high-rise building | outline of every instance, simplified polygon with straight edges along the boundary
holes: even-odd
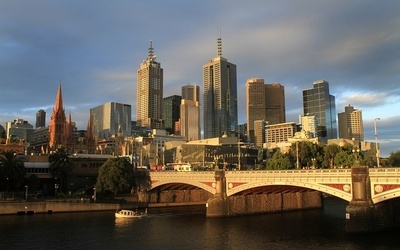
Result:
[[[187,84],[186,86],[182,86],[182,99],[180,107],[181,112],[180,119],[180,126],[181,136],[185,137],[187,141],[197,140],[201,139],[200,114],[199,91],[199,86]]]
[[[313,82],[313,88],[309,89],[303,90],[303,105],[304,115],[307,116],[311,115],[316,117],[317,129],[317,135],[322,139],[337,139],[337,127],[336,114],[335,97],[329,93],[329,82],[323,80]]]
[[[284,123],[286,122],[285,109],[285,105],[284,86],[278,83],[268,84],[264,84],[264,79],[258,78],[251,78],[246,81],[247,119],[248,129],[247,133],[249,138],[251,142],[255,142],[254,121],[262,120],[271,125],[273,124]]]
[[[54,150],[58,148],[60,145],[65,146],[66,144],[66,118],[65,111],[63,106],[62,93],[61,84],[59,84],[55,104],[53,108],[52,114],[49,126],[49,146],[50,150]]]
[[[175,127],[175,123],[179,121],[180,117],[180,106],[182,97],[177,95],[172,95],[174,96],[165,97],[163,100],[163,118],[164,122],[165,130],[171,134],[176,134]]]
[[[113,102],[109,102],[100,106],[90,109],[90,122],[92,130],[93,136],[98,139],[106,139],[112,136],[116,136],[120,127],[123,136],[131,136],[131,105]]]
[[[237,80],[236,65],[229,62],[226,58],[222,57],[222,49],[221,38],[218,38],[217,47],[217,57],[211,59],[208,63],[203,66],[204,116],[204,139],[209,138],[220,137],[225,134],[229,136],[236,136],[236,134],[238,123],[237,100]]]
[[[270,125],[275,124],[284,123],[286,122],[285,105],[285,97],[284,86],[278,83],[274,83],[272,84],[265,84],[265,89],[266,111],[266,120]]]
[[[17,119],[12,122],[7,122],[6,125],[6,138],[13,142],[18,142],[19,140],[30,141],[34,131],[33,126],[26,121],[22,119]]]
[[[357,144],[363,141],[364,141],[363,123],[362,116],[362,111],[354,108],[354,107],[350,105],[345,107],[345,112],[339,113],[338,114],[338,122],[339,138],[343,138],[352,140],[354,139]]]
[[[46,125],[45,126],[46,120],[46,112],[42,109],[40,109],[36,114],[36,126],[35,128],[45,127]]]
[[[141,127],[147,127],[153,129],[164,129],[163,119],[162,115],[163,109],[163,70],[160,63],[156,61],[156,57],[152,45],[152,41],[150,41],[150,47],[148,50],[148,57],[142,62],[138,71],[137,72],[137,125]]]

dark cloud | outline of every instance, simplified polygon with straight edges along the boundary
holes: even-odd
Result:
[[[142,60],[146,58],[149,40],[153,40],[155,52],[164,69],[165,96],[180,94],[181,86],[187,83],[202,85],[202,65],[216,55],[216,37],[221,33],[223,40],[223,55],[238,66],[239,119],[241,123],[245,123],[245,83],[248,78],[255,77],[264,78],[267,83],[279,82],[285,86],[287,121],[297,121],[302,112],[302,89],[311,88],[313,81],[322,79],[329,80],[331,93],[336,96],[337,112],[343,112],[346,105],[350,104],[363,111],[366,122],[376,116],[389,121],[398,111],[400,70],[400,30],[400,1],[323,1],[311,0],[289,1],[232,1],[228,4],[224,1],[133,1],[124,0],[113,2],[103,0],[95,1],[76,1],[16,0],[0,2],[0,125],[20,117],[34,124],[36,110],[44,108],[50,116],[58,85],[62,81],[65,107],[81,129],[85,129],[90,109],[107,102],[114,101],[131,104],[134,118],[136,111],[136,72]],[[389,132],[382,135],[387,142],[396,130],[395,125],[380,128]]]

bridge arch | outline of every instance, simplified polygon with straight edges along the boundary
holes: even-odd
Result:
[[[276,186],[287,186],[300,187],[298,188],[313,190],[322,192],[339,198],[350,202],[352,198],[351,192],[342,191],[332,187],[317,183],[310,183],[290,181],[286,182],[261,181],[259,182],[255,182],[243,184],[238,186],[234,187],[228,183],[227,192],[227,197],[237,194],[241,192],[259,187]]]
[[[184,184],[188,186],[191,186],[199,188],[213,194],[215,193],[215,188],[212,187],[213,184],[211,184],[211,186],[207,183],[196,182],[188,181],[182,181],[184,180],[177,181],[173,181],[173,182],[165,180],[161,180],[163,181],[159,181],[152,183],[149,190],[153,190],[157,188],[157,187],[166,186],[176,183],[177,184]]]

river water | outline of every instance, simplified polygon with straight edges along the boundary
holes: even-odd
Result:
[[[191,249],[308,249],[400,249],[400,230],[366,235],[345,235],[345,212],[346,202],[333,198],[324,199],[324,209],[291,212],[215,219],[206,219],[204,207],[191,207],[160,209],[149,209],[148,217],[137,219],[114,219],[114,212],[97,212],[23,215],[23,216],[12,215],[0,217],[0,249],[105,249],[171,249],[178,250]]]

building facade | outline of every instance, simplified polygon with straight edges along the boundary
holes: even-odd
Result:
[[[6,138],[10,140],[12,142],[18,142],[19,140],[30,141],[34,131],[33,126],[26,121],[22,119],[17,119],[12,122],[7,122],[6,125]]]
[[[313,82],[313,88],[309,89],[303,90],[303,108],[305,116],[315,116],[317,123],[317,133],[320,138],[324,140],[333,139],[337,139],[337,127],[336,114],[335,97],[329,93],[329,82],[323,80]]]
[[[264,79],[258,78],[251,78],[246,81],[246,96],[247,104],[246,108],[247,114],[247,119],[248,129],[247,133],[249,138],[251,142],[255,142],[254,122],[260,120],[264,120],[266,123],[271,124],[286,123],[285,106],[285,101],[284,88],[281,84],[277,83],[271,84],[264,84]]]
[[[160,63],[156,61],[156,57],[154,54],[154,50],[152,46],[152,41],[150,41],[150,47],[148,51],[148,57],[140,64],[140,68],[137,72],[137,106],[136,104],[137,112],[137,125],[141,127],[147,127],[153,129],[163,129],[164,127],[162,114],[163,112],[163,70]]]
[[[165,97],[163,100],[163,117],[165,128],[166,131],[171,134],[176,134],[175,127],[175,123],[179,121],[180,117],[180,108],[182,97],[177,95],[172,95],[174,96]]]
[[[226,58],[222,57],[222,49],[221,38],[218,38],[218,48],[217,57],[213,58],[206,64],[203,67],[204,115],[204,138],[211,138],[220,137],[225,134],[229,136],[235,136],[237,129],[238,122],[237,101],[237,80],[236,65],[229,62]]]
[[[36,127],[34,128],[39,128],[47,126],[45,125],[46,123],[46,112],[42,109],[40,109],[36,114]]]
[[[118,133],[118,129],[120,128],[123,135],[128,137],[131,133],[131,105],[113,102],[109,102],[100,106],[90,109],[90,122],[93,135],[96,139],[97,142],[100,139],[106,139]]]
[[[345,107],[345,112],[339,113],[338,114],[338,122],[339,138],[349,139],[352,140],[354,139],[357,144],[357,145],[364,140],[363,122],[362,117],[362,111],[354,108],[354,107],[350,105]]]
[[[182,99],[180,107],[181,112],[180,121],[180,132],[181,136],[185,137],[187,141],[196,140],[202,139],[201,138],[200,113],[199,91],[199,86],[193,85],[187,84],[189,85],[182,86]]]

